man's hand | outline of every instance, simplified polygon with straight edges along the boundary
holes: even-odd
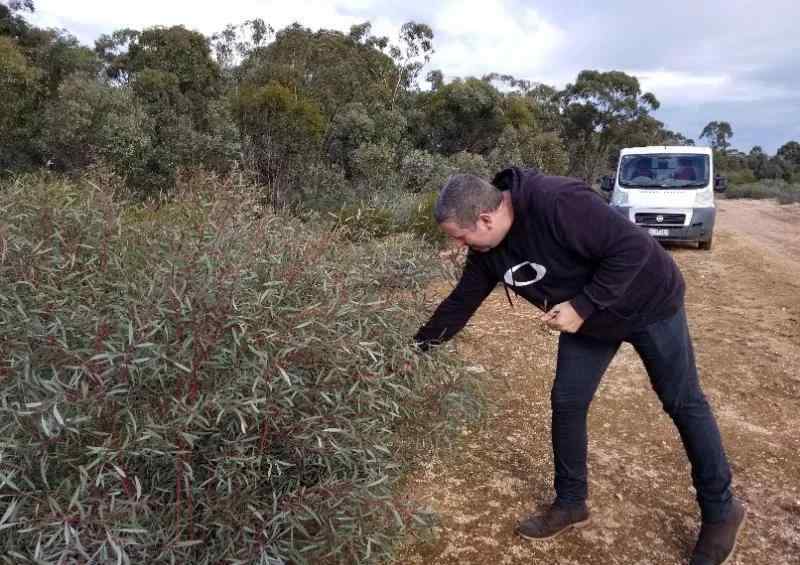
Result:
[[[547,312],[541,313],[540,318],[549,328],[560,331],[570,333],[575,333],[580,328],[584,321],[569,302],[564,302],[554,306]]]

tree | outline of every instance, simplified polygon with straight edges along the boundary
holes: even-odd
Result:
[[[33,1],[11,2],[7,5],[0,4],[0,96],[3,106],[0,116],[0,167],[7,170],[23,169],[45,164],[49,157],[47,153],[47,138],[43,132],[45,107],[58,96],[60,85],[71,76],[78,74],[94,74],[98,68],[98,62],[91,50],[81,46],[75,38],[62,30],[47,30],[33,27],[22,17],[21,12],[33,11]]]
[[[502,106],[506,121],[510,125],[515,128],[537,128],[535,102],[531,98],[515,93],[511,93],[504,96],[502,102]]]
[[[174,26],[169,28],[153,27],[140,32],[132,30],[119,30],[111,36],[103,35],[96,43],[96,51],[107,64],[106,72],[111,79],[130,84],[145,103],[168,104],[178,115],[188,115],[197,129],[202,131],[208,128],[207,115],[209,102],[218,97],[222,88],[220,67],[211,57],[210,49],[207,39],[200,33],[188,30],[182,26]]]
[[[331,120],[350,103],[360,102],[367,107],[373,107],[377,105],[390,106],[398,72],[392,58],[378,48],[386,42],[367,36],[368,28],[359,28],[347,35],[337,31],[321,30],[314,32],[296,23],[277,32],[273,42],[263,47],[253,50],[241,64],[239,86],[244,87],[262,87],[271,82],[281,84],[300,96],[313,100],[322,110],[327,121]]]
[[[554,132],[537,133],[530,128],[524,126],[519,129],[509,126],[503,131],[495,147],[489,154],[488,160],[491,170],[496,171],[509,166],[532,167],[542,170],[545,174],[562,175],[566,173],[568,162],[567,152],[558,136]]]
[[[637,79],[620,71],[603,72],[585,69],[578,76],[575,84],[568,84],[560,94],[564,127],[562,132],[570,151],[570,173],[588,180],[593,179],[599,169],[605,165],[613,148],[622,144],[625,136],[630,133],[631,124],[644,122],[650,111],[658,109],[660,104],[652,93],[642,93]]]
[[[376,124],[371,114],[363,104],[359,102],[350,104],[336,116],[330,126],[330,131],[328,137],[327,153],[331,161],[340,165],[349,177],[353,172],[351,160],[354,151],[362,145],[376,140]]]
[[[28,34],[31,28],[27,21],[20,15],[16,12],[27,11],[33,12],[33,5],[31,1],[29,10],[27,4],[19,5],[17,2],[13,2],[8,5],[0,4],[0,36],[8,36],[17,39]]]
[[[483,76],[481,80],[491,83],[497,82],[508,86],[508,88],[523,94],[527,92],[531,89],[533,83],[528,80],[515,78],[513,75],[493,72]]]
[[[724,121],[710,121],[703,129],[699,137],[702,139],[707,139],[712,148],[720,151],[725,152],[730,145],[729,140],[733,135],[733,131],[730,124]]]
[[[662,129],[660,133],[660,137],[658,144],[677,146],[694,146],[695,142],[693,139],[685,137],[682,133],[673,131],[666,129]]]
[[[463,151],[474,153],[487,153],[495,144],[505,124],[502,109],[502,95],[490,84],[475,78],[469,78],[465,80],[457,79],[429,94],[420,95],[417,99],[418,106],[422,113],[422,119],[416,123],[420,147],[447,155]]]
[[[524,95],[532,101],[531,107],[534,113],[534,120],[541,131],[550,132],[562,132],[561,100],[559,91],[551,86],[539,83],[532,86]]]
[[[441,88],[444,84],[444,77],[442,71],[437,69],[431,71],[426,75],[426,79],[431,85],[431,90],[435,91]]]
[[[264,47],[275,34],[275,30],[262,19],[258,18],[252,20],[248,20],[238,26],[230,25],[226,26],[224,30],[211,36],[210,43],[214,51],[217,62],[224,72],[233,73],[238,69],[238,62],[249,56],[254,50]]]
[[[800,144],[796,141],[789,141],[779,148],[776,155],[794,167],[800,167]]]
[[[3,102],[4,109],[0,114],[0,173],[30,165],[35,153],[36,132],[39,128],[38,107],[38,93],[41,71],[29,63],[14,41],[7,37],[0,36],[0,91],[0,98]]]
[[[325,122],[323,113],[314,100],[296,94],[289,88],[274,81],[262,87],[244,87],[236,102],[236,112],[242,133],[250,139],[246,149],[246,155],[264,183],[290,176],[301,169],[308,156],[319,153]]]
[[[428,25],[409,21],[402,25],[400,32],[401,47],[395,46],[391,47],[390,53],[396,63],[398,71],[391,104],[393,109],[401,86],[408,88],[416,85],[416,79],[420,71],[429,60],[434,51],[432,42],[433,38],[433,31]]]
[[[45,105],[43,113],[43,139],[51,166],[55,165],[60,169],[69,170],[87,166],[94,161],[105,144],[102,138],[110,118],[130,111],[129,98],[119,94],[121,89],[115,89],[101,83],[91,76],[72,75],[59,86],[59,95]]]
[[[390,110],[380,107],[368,108],[361,103],[357,102],[349,105],[338,114],[329,126],[327,140],[327,155],[331,161],[341,166],[349,178],[353,174],[352,160],[354,151],[364,144],[384,144],[393,148],[393,151],[399,155],[404,149],[407,124],[406,120],[402,113],[397,110]]]
[[[96,52],[105,64],[105,73],[113,85],[131,90],[147,118],[144,133],[148,141],[135,153],[142,162],[126,158],[125,168],[137,172],[127,176],[129,182],[148,192],[169,189],[173,183],[177,167],[206,167],[225,172],[239,152],[238,134],[226,105],[222,103],[223,85],[221,68],[212,57],[209,42],[203,35],[180,26],[154,27],[140,31],[125,29],[101,37],[95,44]],[[148,178],[147,171],[153,174]]]
[[[33,0],[10,0],[8,4],[8,8],[12,11],[25,11],[34,12],[35,10],[34,4]]]

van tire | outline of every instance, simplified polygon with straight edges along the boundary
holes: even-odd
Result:
[[[712,248],[713,236],[710,236],[708,240],[704,241],[699,241],[698,246],[699,250],[709,250]]]

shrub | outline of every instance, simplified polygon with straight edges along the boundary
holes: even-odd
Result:
[[[739,185],[735,184],[730,185],[725,193],[726,198],[733,199],[739,198],[762,199],[766,199],[773,198],[778,200],[780,204],[785,204],[800,201],[800,185],[796,184],[789,184],[782,180],[768,179],[763,179],[757,182]]]
[[[115,203],[102,189],[28,177],[0,189],[0,276],[4,282],[0,290],[0,556],[2,562],[235,563],[364,563],[388,557],[393,537],[421,515],[391,499],[403,462],[395,453],[398,425],[408,425],[420,439],[477,410],[471,384],[445,355],[417,356],[407,344],[423,313],[418,290],[432,272],[431,253],[408,235],[351,244],[319,218],[304,222],[260,209],[258,192],[235,186],[197,192],[158,207]]]
[[[388,209],[365,204],[342,207],[337,213],[329,213],[335,221],[336,228],[341,230],[342,235],[352,241],[366,241],[387,236],[400,230],[392,212]]]
[[[523,130],[522,137],[522,156],[527,166],[533,166],[550,175],[566,175],[569,164],[569,157],[562,141],[556,133],[548,132],[536,134],[530,131]]]
[[[335,115],[331,123],[330,128],[328,147],[328,155],[331,161],[342,167],[347,173],[352,170],[351,160],[353,152],[362,144],[372,142],[375,137],[375,123],[373,118],[362,103],[355,102],[346,105],[339,113]]]
[[[726,176],[730,185],[749,184],[757,182],[757,180],[752,170],[747,168],[739,170],[727,172]]]
[[[446,240],[446,236],[437,223],[434,216],[434,209],[438,196],[438,192],[432,192],[421,195],[417,200],[411,212],[408,217],[404,219],[403,226],[404,229],[434,244],[441,245]]]
[[[352,164],[357,183],[361,185],[362,192],[370,193],[394,189],[398,188],[397,167],[397,156],[395,147],[385,142],[365,143],[358,147],[353,153],[351,157]]]
[[[425,192],[438,191],[451,173],[452,169],[445,157],[420,150],[412,150],[402,160],[400,170],[404,189],[411,192]]]
[[[342,207],[343,202],[355,201],[356,193],[351,183],[346,179],[344,171],[336,165],[317,161],[308,163],[302,172],[302,178],[295,183],[300,188],[295,198],[297,204],[306,208],[321,211],[335,210]]]
[[[451,174],[471,174],[490,180],[496,171],[490,171],[486,160],[480,155],[462,151],[452,155],[447,159],[451,170]],[[440,189],[441,185],[435,189]]]
[[[532,167],[539,169],[546,174],[555,175],[565,175],[568,168],[568,155],[558,135],[552,132],[538,133],[526,127],[518,129],[508,126],[504,130],[499,138],[495,147],[490,153],[488,159],[490,169],[497,171],[509,166]]]

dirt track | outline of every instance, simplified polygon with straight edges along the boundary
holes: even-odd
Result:
[[[535,319],[535,310],[519,300],[512,312],[502,292],[495,292],[476,314],[468,331],[455,341],[459,351],[477,371],[483,370],[492,404],[489,416],[477,430],[465,430],[454,448],[433,456],[409,482],[406,495],[436,511],[441,521],[433,541],[412,541],[401,553],[399,564],[638,564],[686,563],[700,525],[687,463],[678,435],[650,388],[641,364],[630,346],[624,346],[607,373],[591,408],[589,425],[590,503],[594,519],[593,526],[541,543],[523,541],[511,533],[516,519],[552,497],[549,394],[554,368],[556,338]],[[800,564],[800,206],[780,207],[773,202],[721,201],[713,251],[671,248],[688,282],[687,305],[703,387],[717,417],[734,472],[734,489],[750,508],[748,522],[732,564]],[[442,297],[450,287],[442,284],[437,290]]]

